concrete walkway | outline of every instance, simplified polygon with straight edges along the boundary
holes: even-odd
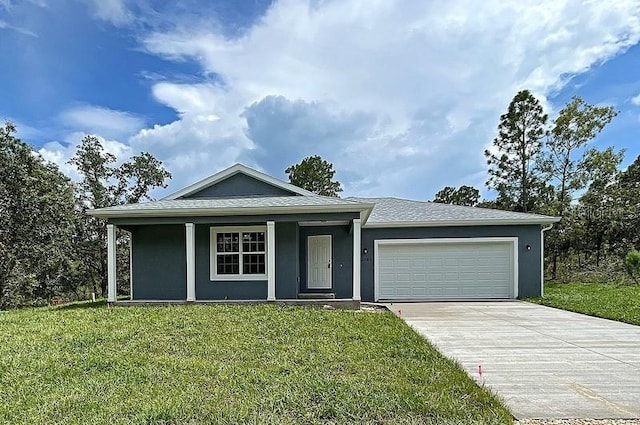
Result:
[[[484,383],[501,396],[517,418],[640,418],[640,326],[636,326],[518,301],[498,302],[462,302],[400,303],[386,304],[391,311],[399,315],[419,333],[436,345],[443,354],[457,360],[478,383]],[[484,373],[479,375],[479,365]]]

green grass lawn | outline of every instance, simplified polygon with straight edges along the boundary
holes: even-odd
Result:
[[[593,283],[589,284],[583,283],[564,283],[560,284],[545,284],[545,291],[544,298],[531,298],[526,300],[536,303],[604,318],[640,325],[640,286],[600,284]]]
[[[391,313],[327,310],[266,305],[251,306],[93,307],[81,304],[65,308],[24,309],[0,314],[0,423],[50,424],[54,423],[129,424],[273,423],[511,423],[511,415],[495,396],[478,386],[455,364],[445,358]]]

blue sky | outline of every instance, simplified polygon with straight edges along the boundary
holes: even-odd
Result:
[[[541,98],[552,117],[575,94],[591,103],[615,105],[620,114],[593,144],[601,149],[610,145],[627,150],[625,165],[640,154],[640,1],[622,0],[613,7],[605,2],[555,1],[543,2],[500,1],[472,2],[372,2],[368,0],[315,1],[278,0],[153,2],[145,0],[98,0],[92,1],[0,0],[0,118],[17,122],[20,136],[74,178],[74,169],[66,162],[87,132],[102,137],[108,149],[123,159],[144,150],[157,155],[174,175],[170,191],[240,161],[284,179],[284,168],[307,155],[319,154],[334,163],[347,195],[391,195],[428,200],[441,186],[467,184],[483,187],[486,171],[482,153],[494,137],[498,118],[518,89],[528,88]]]

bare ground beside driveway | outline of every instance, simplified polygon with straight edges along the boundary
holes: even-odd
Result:
[[[544,418],[640,419],[640,327],[519,301],[501,301],[497,302],[447,302],[386,304],[392,311],[400,315],[408,324],[438,347],[444,354],[457,360],[478,383],[486,385],[498,393],[518,419]],[[483,375],[478,374],[478,365],[482,365]]]

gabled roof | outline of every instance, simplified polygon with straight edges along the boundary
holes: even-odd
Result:
[[[328,213],[351,212],[360,213],[361,220],[365,221],[374,205],[352,200],[314,195],[312,196],[281,196],[218,198],[210,199],[165,199],[157,201],[121,205],[93,210],[89,210],[88,214],[102,218],[133,217],[141,217],[214,216],[247,215],[284,214],[313,213]]]
[[[409,227],[495,225],[551,224],[560,221],[558,217],[474,207],[463,206],[402,199],[389,197],[381,198],[358,198],[352,197],[347,199],[365,203],[370,203],[375,205],[365,227]]]
[[[304,189],[280,180],[238,163],[230,167],[199,181],[167,196],[162,200],[173,200],[190,195],[224,180],[236,174],[241,173],[271,185],[296,194],[306,196],[317,196],[317,195]]]
[[[321,196],[277,179],[240,164],[237,164],[172,194],[158,201],[121,205],[87,211],[90,215],[102,218],[133,217],[165,217],[253,215],[355,212],[359,214],[365,227],[416,227],[439,226],[550,224],[560,220],[556,217],[480,208],[392,198],[340,198]],[[300,196],[244,196],[203,199],[181,199],[215,184],[239,173]]]

